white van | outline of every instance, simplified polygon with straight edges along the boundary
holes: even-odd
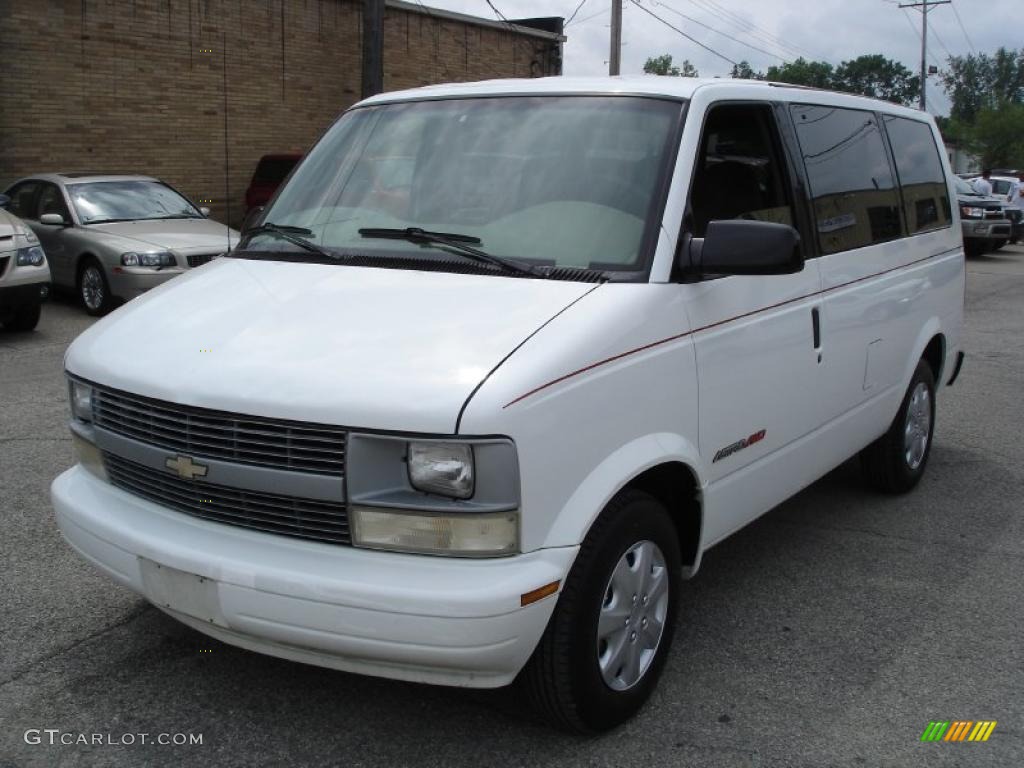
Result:
[[[227,643],[305,663],[404,680],[483,688],[520,682],[550,722],[587,732],[627,719],[648,697],[669,655],[678,605],[706,550],[859,452],[870,485],[895,493],[911,490],[926,469],[939,393],[959,373],[965,275],[960,225],[938,132],[927,114],[863,98],[760,82],[643,77],[504,81],[432,87],[377,96],[351,108],[327,131],[236,250],[135,300],[81,334],[66,356],[77,464],[54,480],[52,495],[60,528],[82,556],[184,623]]]

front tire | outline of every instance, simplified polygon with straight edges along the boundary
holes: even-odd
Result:
[[[8,320],[4,323],[4,327],[9,331],[28,332],[34,330],[36,327],[40,318],[41,310],[41,304],[38,302],[22,307]]]
[[[681,573],[681,556],[677,531],[663,505],[646,493],[628,490],[615,497],[601,514],[582,545],[545,632],[518,681],[532,704],[546,720],[568,730],[585,733],[604,731],[622,723],[636,713],[650,696],[664,667],[675,629]]]
[[[79,299],[88,314],[94,316],[101,316],[109,312],[112,306],[112,300],[108,283],[102,267],[96,259],[88,258],[79,270],[77,285]]]
[[[862,470],[869,485],[882,492],[897,494],[908,492],[915,487],[924,473],[931,448],[935,418],[935,382],[931,367],[925,360],[920,359],[900,408],[887,433],[863,450],[860,455]]]

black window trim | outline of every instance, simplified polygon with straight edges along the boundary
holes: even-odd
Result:
[[[949,179],[946,173],[945,165],[942,161],[943,156],[935,140],[935,135],[929,122],[891,113],[879,112],[880,118],[879,122],[889,154],[900,197],[902,216],[904,220],[904,238],[930,234],[952,228],[953,224],[952,207],[954,202],[949,195]],[[885,121],[886,117],[901,119],[924,126],[928,130],[932,145],[939,161],[939,167],[942,174],[942,182],[945,186],[949,208],[948,221],[945,225],[912,232],[909,229],[909,222],[906,216],[906,204],[903,191],[903,183],[900,177],[895,157],[895,152]]]

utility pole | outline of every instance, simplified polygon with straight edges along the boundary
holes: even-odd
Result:
[[[364,0],[363,21],[362,80],[362,98],[367,98],[383,91],[383,34],[384,0]]]
[[[922,13],[922,25],[920,71],[920,98],[919,107],[921,111],[926,111],[926,89],[927,67],[926,61],[927,45],[927,18],[930,7],[945,4],[950,4],[952,0],[922,0],[918,2],[900,4],[898,8],[919,8]]]
[[[612,0],[611,17],[610,55],[609,62],[609,75],[614,76],[620,74],[621,45],[622,17],[622,0]]]

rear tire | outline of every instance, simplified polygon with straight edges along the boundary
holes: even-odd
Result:
[[[531,703],[547,722],[574,732],[593,733],[613,728],[634,715],[650,696],[664,667],[674,632],[681,575],[681,556],[677,531],[663,505],[645,492],[626,490],[615,497],[598,518],[581,547],[544,634],[517,682]]]
[[[929,456],[934,432],[935,412],[935,381],[930,365],[923,358],[918,364],[898,412],[886,434],[864,449],[860,455],[862,471],[868,484],[879,491],[895,494],[905,493],[914,488],[924,474]]]
[[[13,331],[26,332],[34,330],[38,323],[41,313],[41,302],[36,303],[21,307],[13,316],[11,319],[4,322],[4,327],[9,330]]]
[[[78,273],[77,288],[79,300],[88,314],[94,316],[101,316],[109,312],[112,307],[112,298],[110,294],[109,284],[101,265],[95,258],[89,257],[83,263]]]

